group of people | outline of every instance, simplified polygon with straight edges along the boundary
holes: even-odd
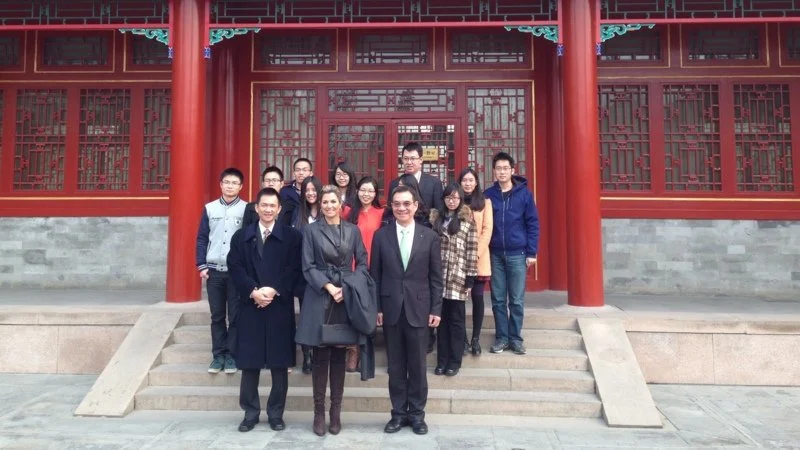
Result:
[[[211,316],[212,358],[208,372],[241,373],[240,405],[246,414],[238,429],[249,432],[258,423],[261,409],[258,392],[260,370],[270,369],[272,380],[266,411],[269,425],[274,431],[285,429],[283,417],[288,389],[288,374],[295,365],[296,344],[302,347],[302,372],[311,374],[314,407],[313,432],[321,436],[326,433],[325,401],[327,385],[331,384],[327,432],[339,434],[346,371],[360,371],[362,380],[374,378],[375,364],[372,337],[381,326],[387,353],[391,418],[383,430],[391,434],[409,425],[417,435],[428,432],[424,411],[428,392],[426,354],[438,350],[434,375],[457,376],[465,354],[479,355],[486,282],[490,282],[496,336],[489,352],[526,354],[522,334],[526,269],[536,262],[539,228],[537,210],[525,178],[514,174],[515,159],[505,152],[495,154],[492,161],[495,183],[482,192],[476,170],[465,168],[456,181],[444,187],[438,178],[422,172],[422,145],[412,142],[402,149],[403,175],[391,182],[386,204],[380,201],[378,181],[368,175],[356,181],[354,171],[343,161],[332,170],[329,184],[322,185],[308,159],[298,158],[293,165],[294,179],[285,186],[282,170],[271,165],[261,173],[262,188],[252,203],[246,204],[239,197],[245,177],[237,168],[226,169],[220,176],[221,197],[204,206],[197,238],[197,269],[206,283]],[[466,300],[473,304],[471,340],[466,333]],[[294,297],[300,301],[300,315],[295,325]]]

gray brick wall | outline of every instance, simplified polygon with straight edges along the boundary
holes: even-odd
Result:
[[[796,298],[800,288],[800,222],[739,220],[671,220],[603,219],[603,228],[606,289],[611,292],[632,293],[679,293],[713,295],[738,294]]]
[[[670,220],[604,219],[603,225],[606,290],[619,293],[679,293],[713,295],[758,295],[795,298],[800,289],[800,222],[717,220]],[[71,288],[162,288],[165,283],[167,217],[104,218],[0,218],[0,287]]]
[[[73,288],[159,288],[165,286],[167,217],[98,217],[90,218],[0,218],[0,287]]]

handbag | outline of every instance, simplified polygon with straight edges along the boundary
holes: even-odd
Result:
[[[359,343],[359,333],[347,323],[330,323],[334,307],[332,298],[328,295],[327,307],[328,311],[327,317],[321,328],[321,334],[320,345],[335,346],[353,345]],[[340,247],[339,251],[343,261],[345,260],[342,247],[344,247],[343,225],[340,225]]]

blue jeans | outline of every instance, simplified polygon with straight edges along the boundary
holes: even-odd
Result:
[[[525,254],[504,254],[491,252],[490,256],[491,266],[491,291],[492,309],[495,321],[496,341],[504,344],[513,343],[522,343],[521,330],[523,325],[525,284],[527,268]]]

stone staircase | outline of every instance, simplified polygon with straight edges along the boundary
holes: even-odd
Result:
[[[428,355],[429,377],[429,395],[426,409],[428,413],[560,417],[601,417],[602,408],[576,319],[567,317],[525,316],[523,336],[529,354],[521,356],[509,353],[491,354],[487,351],[493,341],[494,327],[491,312],[487,311],[481,342],[484,352],[480,357],[465,355],[461,371],[456,377],[435,376],[432,372],[435,362],[435,353]],[[147,386],[135,395],[135,408],[139,410],[239,410],[238,401],[239,374],[207,374],[210,352],[209,314],[205,313],[184,313],[179,326],[174,330],[171,342],[161,351],[160,364],[149,370]],[[380,413],[388,416],[390,410],[386,356],[379,338],[376,353],[376,378],[362,383],[359,373],[347,374],[343,411]],[[289,376],[289,390],[287,405],[289,411],[313,411],[311,376],[302,374],[298,367]],[[266,404],[270,378],[267,370],[261,377],[262,406]],[[471,317],[468,313],[466,324],[471,325]]]

